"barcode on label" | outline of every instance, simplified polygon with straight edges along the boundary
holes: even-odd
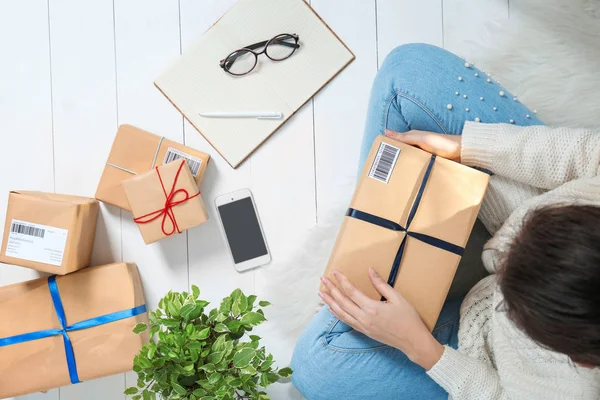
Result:
[[[399,148],[385,143],[381,143],[374,161],[372,165],[368,177],[378,180],[387,184],[388,183],[396,163],[400,150]]]
[[[15,233],[24,234],[30,236],[38,237],[43,239],[46,233],[45,229],[43,229],[31,226],[21,224],[13,222],[11,228],[11,232]]]
[[[169,147],[166,154],[164,159],[163,164],[164,165],[179,159],[184,159],[186,160],[192,174],[195,177],[199,172],[202,160],[198,158],[185,153],[173,148]]]

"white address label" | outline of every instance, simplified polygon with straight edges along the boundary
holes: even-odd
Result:
[[[68,234],[68,230],[24,221],[13,219],[10,228],[5,255],[11,257],[37,262],[58,266],[62,265],[63,256],[66,244]]]

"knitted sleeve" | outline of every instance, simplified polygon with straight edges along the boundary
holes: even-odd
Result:
[[[464,164],[487,169],[498,175],[538,188],[549,190],[576,179],[597,176],[600,165],[600,133],[582,129],[557,128],[544,126],[533,126],[523,127],[505,124],[486,124],[466,122],[463,129],[461,158]]]
[[[498,400],[507,398],[505,393],[501,385],[498,374],[491,364],[485,363],[446,346],[443,354],[440,359],[427,373],[432,379],[448,392],[453,400]]]

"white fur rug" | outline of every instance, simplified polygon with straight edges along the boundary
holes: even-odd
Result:
[[[575,127],[591,127],[600,130],[600,18],[600,0],[511,0],[511,20],[505,24],[488,27],[481,35],[488,38],[477,44],[473,44],[465,56],[483,69],[492,73],[506,88],[519,95],[520,99],[532,109],[537,109],[541,118],[549,125],[561,125]],[[277,315],[277,321],[286,321],[278,326],[280,338],[285,341],[285,345],[293,346],[300,332],[314,314],[318,306],[319,277],[323,272],[349,199],[340,199],[340,203],[329,210],[330,219],[307,231],[304,243],[298,243],[298,251],[289,261],[278,264],[272,272],[273,280],[266,296],[277,304],[269,312]]]

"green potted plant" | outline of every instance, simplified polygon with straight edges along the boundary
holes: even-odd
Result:
[[[264,300],[257,303],[257,296],[245,296],[239,288],[223,299],[219,307],[206,312],[209,302],[199,299],[200,291],[195,285],[190,293],[169,292],[160,302],[157,309],[149,313],[149,326],[138,323],[133,332],[140,334],[149,328],[151,339],[134,358],[134,370],[138,376],[137,386],[126,388],[125,395],[132,395],[133,400],[156,399],[157,395],[162,399],[209,400],[269,400],[264,388],[284,377],[291,377],[291,368],[275,369],[273,357],[260,344],[260,337],[246,334],[265,320],[262,308],[270,304]]]

